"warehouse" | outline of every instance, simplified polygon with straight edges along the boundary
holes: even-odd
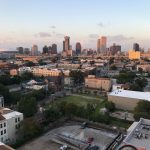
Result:
[[[108,101],[112,101],[114,104],[115,102],[116,108],[127,110],[134,110],[134,109],[137,105],[139,101],[144,100],[150,101],[150,92],[145,92],[133,91],[118,89],[120,90],[116,90],[108,94]]]

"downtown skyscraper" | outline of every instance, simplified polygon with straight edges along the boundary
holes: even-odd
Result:
[[[97,40],[97,53],[101,53],[102,54],[106,53],[107,47],[107,37],[103,36],[101,38]]]

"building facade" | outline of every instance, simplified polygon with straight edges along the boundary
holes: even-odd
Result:
[[[107,78],[96,78],[95,76],[91,75],[90,75],[86,78],[85,79],[85,87],[88,88],[100,90],[103,91],[101,90],[108,91],[110,90],[112,86],[112,82],[111,79]]]
[[[20,124],[23,119],[23,114],[19,112],[11,110],[10,109],[1,107],[0,110],[0,142],[7,143],[12,143],[16,142],[16,140],[18,137],[17,132],[20,127]]]

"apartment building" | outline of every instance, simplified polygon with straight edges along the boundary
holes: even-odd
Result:
[[[0,110],[0,142],[5,143],[14,143],[16,141],[17,137],[18,137],[17,132],[20,127],[20,123],[23,119],[23,114],[19,112],[11,110],[12,109],[1,107]]]
[[[86,79],[85,77],[85,86],[86,88],[90,88],[100,90],[109,91],[111,89],[112,83],[111,79],[107,78],[97,78],[93,75],[89,75]]]

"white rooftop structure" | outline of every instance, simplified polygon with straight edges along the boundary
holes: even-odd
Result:
[[[141,118],[139,122],[134,122],[129,128],[127,132],[128,132],[126,137],[123,141],[122,145],[132,145],[139,149],[144,150],[150,150],[150,120]]]
[[[108,95],[113,96],[124,97],[128,98],[132,98],[137,99],[150,101],[150,92],[146,92],[132,91],[120,89],[113,91]]]

